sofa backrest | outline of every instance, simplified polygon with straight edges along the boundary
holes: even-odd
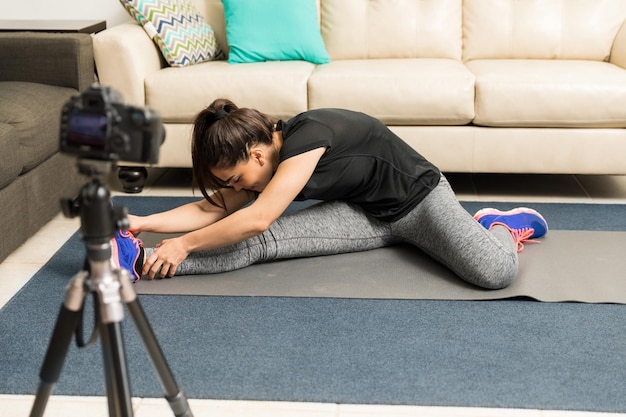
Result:
[[[466,0],[463,3],[463,60],[482,59],[573,59],[608,60],[615,36],[626,18],[626,1],[621,0]]]
[[[330,59],[355,59],[412,58],[412,57],[461,59],[462,43],[462,0],[321,0],[321,31]]]
[[[427,58],[478,59],[576,59],[607,60],[616,34],[626,19],[626,0],[316,0],[320,13],[321,31],[330,59],[408,58],[415,57]],[[223,5],[221,0],[193,0],[194,4],[214,30],[220,46],[228,54],[228,48]]]
[[[410,57],[424,57],[461,59],[462,43],[462,0],[317,0],[320,16],[322,36],[331,59],[403,58]],[[212,27],[223,50],[228,53],[228,47],[225,26],[224,10],[221,0],[193,0],[194,5]]]

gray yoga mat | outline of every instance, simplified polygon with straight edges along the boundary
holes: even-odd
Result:
[[[590,303],[626,303],[626,232],[552,230],[538,243],[527,243],[520,257],[520,270],[516,280],[510,287],[500,290],[484,290],[463,282],[447,269],[413,247],[403,245],[365,252],[319,257],[286,260],[254,265],[237,271],[210,275],[184,276],[151,281],[144,278],[134,286],[137,292],[143,294],[238,296],[315,297],[381,299],[485,300],[526,297],[546,302],[576,301]],[[167,236],[145,233],[140,236],[147,246],[152,246]]]

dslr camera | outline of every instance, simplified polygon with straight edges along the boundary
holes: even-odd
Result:
[[[76,155],[80,158],[114,162],[121,161],[141,163],[158,163],[159,149],[165,138],[165,132],[160,116],[156,111],[146,108],[125,105],[120,93],[109,87],[95,85],[69,100],[62,109],[60,143],[61,152]]]

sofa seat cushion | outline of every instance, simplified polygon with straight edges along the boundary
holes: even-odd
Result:
[[[459,61],[452,59],[373,59],[369,60],[338,60],[316,68],[309,82],[309,100],[311,108],[338,107],[361,111],[371,115],[390,125],[461,125],[469,123],[474,118],[474,75]]]
[[[486,126],[519,127],[626,127],[626,70],[607,62],[568,60],[477,60],[466,62],[467,67],[476,75],[476,113],[475,124]]]
[[[20,172],[27,172],[47,159],[59,149],[60,118],[62,106],[78,91],[70,88],[34,83],[22,82],[8,82],[0,82],[0,123],[5,123],[11,125],[15,131],[13,147],[18,151],[17,160],[20,165]]]
[[[233,65],[223,61],[214,61],[183,68],[166,68],[151,74],[145,79],[146,105],[158,111],[165,122],[172,123],[191,123],[199,111],[205,108],[215,99],[222,97],[231,99],[238,107],[252,107],[275,117],[286,118],[307,110],[307,81],[315,67],[312,63],[300,61],[265,62]]]
[[[0,189],[3,188],[14,180],[20,173],[22,169],[18,152],[18,148],[16,145],[16,134],[14,126],[4,123],[0,123]]]

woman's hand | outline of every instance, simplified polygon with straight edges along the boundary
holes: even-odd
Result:
[[[169,278],[173,277],[179,264],[190,254],[186,249],[181,236],[177,238],[167,239],[156,245],[156,249],[147,260],[144,261],[144,265],[142,271],[142,275],[147,275],[150,279],[154,279],[157,275],[162,278]]]

